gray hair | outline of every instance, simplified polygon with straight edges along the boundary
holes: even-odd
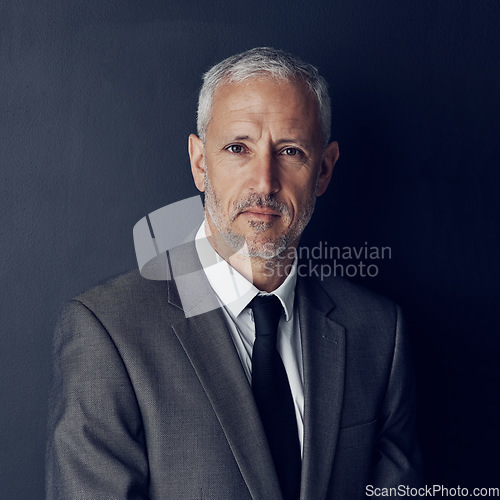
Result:
[[[266,76],[280,80],[291,82],[298,78],[305,82],[316,100],[318,107],[318,111],[323,139],[324,147],[328,144],[331,132],[331,116],[330,99],[326,81],[319,73],[317,68],[286,52],[268,47],[258,47],[239,54],[233,55],[214,66],[203,75],[203,84],[199,94],[197,118],[197,128],[200,139],[205,142],[207,128],[211,118],[213,96],[218,87],[224,83],[238,83],[250,78]]]

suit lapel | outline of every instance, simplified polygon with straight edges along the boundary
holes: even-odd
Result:
[[[345,331],[343,327],[329,318],[329,314],[335,306],[317,281],[299,279],[297,285],[297,298],[298,302],[304,366],[304,449],[301,494],[301,500],[313,500],[325,497],[332,468],[340,422],[344,383],[345,345]]]
[[[243,477],[253,499],[270,498],[281,499],[281,493],[266,439],[250,387],[226,323],[225,317],[202,269],[193,244],[182,249],[182,260],[171,254],[170,263],[176,284],[169,282],[169,303],[184,310],[184,316],[172,326],[196,373],[219,420]]]

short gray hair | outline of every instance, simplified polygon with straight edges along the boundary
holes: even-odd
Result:
[[[299,78],[306,83],[317,103],[324,148],[329,142],[331,131],[331,115],[330,100],[327,83],[319,73],[317,68],[286,52],[268,47],[258,47],[239,54],[233,55],[214,66],[203,75],[203,84],[199,94],[197,118],[197,128],[200,139],[205,142],[207,128],[211,118],[213,96],[218,87],[224,83],[238,83],[250,78],[266,76],[280,80],[291,82]]]

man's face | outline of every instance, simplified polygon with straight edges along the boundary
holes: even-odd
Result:
[[[316,102],[302,81],[293,84],[272,79],[255,79],[224,85],[216,90],[213,101],[212,114],[204,144],[195,136],[190,136],[190,154],[194,179],[199,190],[205,192],[205,205],[207,220],[211,234],[235,251],[239,251],[250,257],[273,258],[286,248],[296,245],[313,212],[316,197],[326,190],[338,153],[337,144],[332,142],[323,153],[321,131]]]

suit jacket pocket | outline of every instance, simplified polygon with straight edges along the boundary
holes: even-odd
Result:
[[[364,423],[346,427],[342,427],[339,431],[332,476],[330,482],[327,498],[338,499],[336,498],[349,499],[358,499],[365,498],[365,487],[369,480],[373,454],[377,432],[377,419]]]
[[[377,419],[375,419],[364,423],[358,424],[351,426],[341,427],[339,431],[338,443],[338,447],[344,449],[364,447],[371,450],[373,449],[374,441],[376,435],[377,425]]]

